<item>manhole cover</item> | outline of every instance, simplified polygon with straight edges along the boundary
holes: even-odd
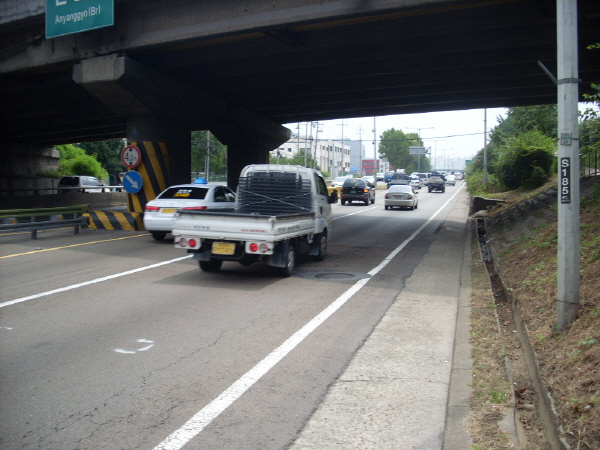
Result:
[[[320,279],[343,279],[354,278],[355,276],[354,274],[348,273],[321,273],[323,274],[318,274],[314,277]]]
[[[370,275],[365,273],[347,272],[306,272],[300,273],[298,275],[308,279],[319,280],[339,281],[358,280],[365,278],[370,278]]]

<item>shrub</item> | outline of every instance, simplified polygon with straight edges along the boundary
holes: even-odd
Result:
[[[466,181],[467,185],[467,190],[473,195],[482,195],[501,192],[504,190],[501,185],[501,184],[496,176],[492,174],[488,174],[488,183],[484,185],[483,175],[483,171],[471,171],[467,173]]]
[[[543,185],[554,168],[556,147],[554,140],[538,131],[527,131],[508,141],[497,162],[496,172],[501,183],[511,190],[522,188],[527,189],[532,189]]]

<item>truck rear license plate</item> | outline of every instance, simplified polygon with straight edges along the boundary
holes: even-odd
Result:
[[[213,242],[212,247],[212,254],[229,255],[233,255],[235,252],[235,243],[221,242]]]

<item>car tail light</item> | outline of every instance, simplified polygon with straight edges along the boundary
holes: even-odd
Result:
[[[187,207],[181,208],[184,210],[206,210],[207,208],[207,206],[198,206],[196,207]]]
[[[386,193],[384,198],[386,199],[389,199],[389,195],[387,194]]]
[[[145,207],[145,211],[159,211],[160,209],[160,207],[146,205]]]
[[[407,195],[409,196],[406,198],[411,199],[413,198],[412,195]]]

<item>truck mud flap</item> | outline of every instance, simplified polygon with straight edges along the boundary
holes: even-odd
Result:
[[[277,244],[275,248],[274,254],[269,256],[265,258],[265,262],[268,266],[275,267],[285,267],[287,262],[286,259],[287,251],[291,244],[289,240],[287,240]]]

